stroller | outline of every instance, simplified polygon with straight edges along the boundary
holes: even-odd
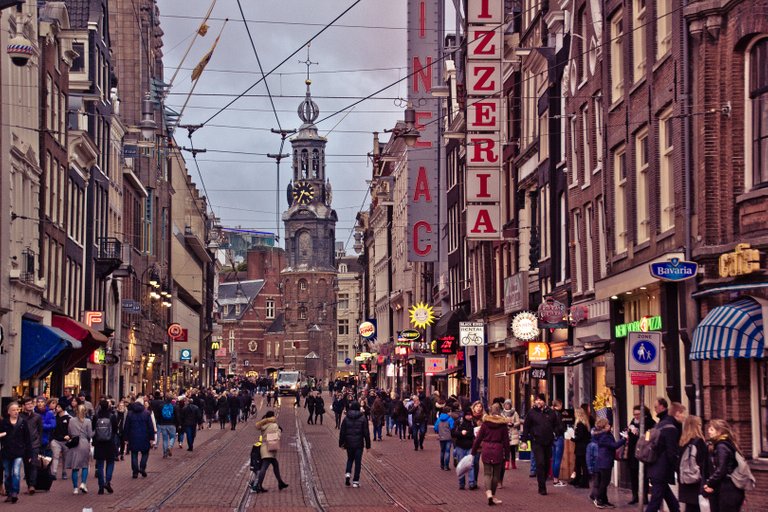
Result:
[[[258,480],[258,474],[262,465],[262,461],[260,449],[262,443],[260,437],[259,441],[253,444],[250,454],[250,466],[251,474],[248,485],[251,491],[255,491]]]

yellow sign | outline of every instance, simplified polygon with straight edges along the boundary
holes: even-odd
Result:
[[[409,309],[410,319],[410,323],[417,328],[425,329],[428,326],[433,324],[435,319],[434,308],[424,303],[419,303],[414,305]]]
[[[215,351],[220,349],[221,347],[221,343],[217,340],[213,340],[211,343],[211,350]]]
[[[741,244],[737,244],[733,252],[724,254],[719,257],[719,273],[720,277],[732,277],[749,274],[760,269],[760,255],[758,249],[751,249],[750,244],[745,243]]]
[[[548,359],[548,347],[546,343],[538,342],[532,342],[528,344],[528,357],[529,361],[544,361]]]

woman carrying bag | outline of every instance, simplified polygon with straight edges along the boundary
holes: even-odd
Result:
[[[736,453],[739,449],[731,427],[725,420],[714,419],[708,424],[707,431],[709,442],[710,465],[711,471],[703,488],[705,494],[709,499],[711,512],[738,512],[742,507],[745,496],[744,490],[737,488],[729,476],[737,467]]]
[[[702,423],[699,417],[691,415],[686,418],[683,424],[683,429],[679,444],[680,450],[678,473],[679,486],[678,495],[678,502],[686,504],[685,512],[701,512],[700,501],[703,484],[708,475],[708,450],[702,429]],[[706,510],[702,512],[708,512],[709,508],[705,506]]]
[[[65,468],[71,471],[71,477],[74,489],[73,494],[77,495],[81,490],[84,494],[88,492],[86,485],[88,475],[90,459],[90,441],[93,436],[93,432],[91,420],[86,417],[87,412],[84,404],[77,407],[76,416],[71,419],[69,423],[67,441],[68,450],[65,459]],[[78,478],[80,471],[82,474],[81,482],[78,487]]]
[[[480,452],[483,464],[487,500],[489,506],[497,505],[503,503],[495,495],[501,472],[505,461],[508,457],[510,444],[506,419],[501,414],[501,408],[498,403],[491,405],[490,414],[482,417],[482,424],[474,441],[471,454],[476,455]]]

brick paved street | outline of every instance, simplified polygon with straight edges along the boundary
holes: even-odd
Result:
[[[23,494],[13,509],[19,512],[31,511],[81,512],[85,507],[95,511],[253,511],[270,510],[299,512],[321,510],[338,512],[398,510],[415,512],[462,511],[486,507],[482,487],[476,491],[459,491],[455,472],[440,471],[438,460],[439,446],[434,433],[428,431],[424,451],[414,452],[412,442],[386,436],[364,455],[360,489],[347,488],[343,484],[345,452],[338,448],[338,434],[331,415],[325,415],[325,425],[307,425],[305,409],[293,409],[292,400],[284,400],[277,418],[283,430],[283,444],[279,455],[280,471],[289,488],[279,492],[271,468],[264,483],[269,492],[259,495],[247,491],[249,472],[247,465],[250,447],[257,435],[253,419],[246,424],[240,424],[236,432],[215,428],[199,431],[194,453],[176,448],[171,459],[162,459],[157,451],[151,452],[147,478],[131,479],[129,461],[117,462],[113,484],[115,495],[95,495],[98,488],[93,463],[88,480],[89,494],[73,496],[71,481],[57,481],[50,492],[30,496]],[[507,472],[504,487],[497,492],[504,510],[529,511],[551,510],[566,504],[571,512],[595,510],[583,489],[549,487],[549,495],[543,498],[537,494],[535,480],[528,477],[528,462],[521,462],[518,469]],[[628,493],[611,488],[609,496],[612,502],[622,506],[629,500]],[[258,397],[259,418],[266,410]],[[625,506],[618,509],[634,510]],[[3,509],[12,507],[3,503]]]

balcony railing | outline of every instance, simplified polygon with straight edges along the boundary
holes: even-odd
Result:
[[[111,237],[100,237],[98,240],[98,252],[95,258],[96,267],[96,271],[100,278],[105,277],[121,266],[122,262],[122,243],[117,238]]]

